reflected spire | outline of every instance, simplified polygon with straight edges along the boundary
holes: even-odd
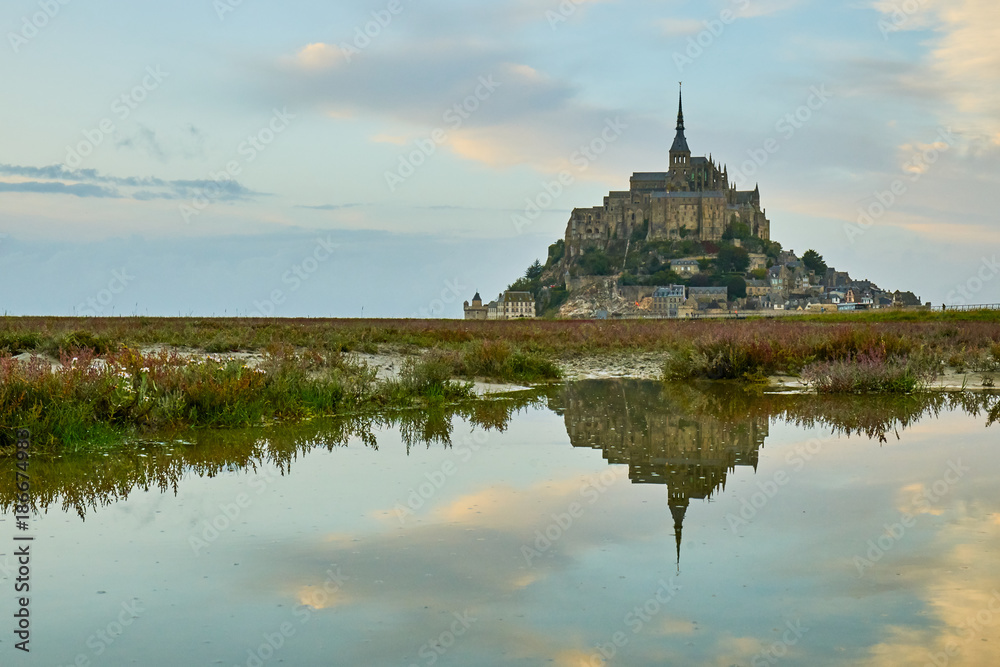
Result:
[[[676,556],[677,572],[680,572],[679,566],[681,550],[683,521],[690,501],[686,496],[682,498],[672,498],[669,503],[670,512],[674,520],[674,525],[676,545]]]

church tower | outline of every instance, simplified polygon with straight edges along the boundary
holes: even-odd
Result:
[[[688,146],[684,132],[685,128],[684,123],[682,100],[682,90],[679,94],[679,107],[675,139],[670,149],[670,170],[676,173],[681,172],[686,172],[690,169],[691,161],[691,152]]]

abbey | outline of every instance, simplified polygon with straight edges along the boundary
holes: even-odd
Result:
[[[734,218],[746,225],[753,235],[764,240],[770,240],[770,224],[760,204],[759,188],[749,191],[739,191],[729,181],[728,168],[715,163],[711,157],[692,157],[685,135],[682,97],[680,97],[675,138],[669,152],[669,170],[665,172],[633,173],[629,191],[614,191],[604,198],[603,206],[573,210],[566,232],[567,259],[571,260],[590,246],[606,247],[610,241],[633,238],[637,230],[648,241],[683,239],[706,241],[719,241]]]

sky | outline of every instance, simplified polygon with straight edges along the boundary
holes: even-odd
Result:
[[[890,289],[910,290],[933,304],[1000,303],[997,200],[1000,171],[1000,8],[993,0],[701,0],[348,0],[342,1],[182,0],[155,4],[105,0],[7,0],[0,11],[0,128],[0,311],[12,315],[272,315],[282,317],[461,317],[461,304],[477,291],[492,299],[563,236],[571,209],[599,205],[609,190],[626,190],[632,171],[665,171],[676,118],[678,83],[683,81],[686,133],[692,151],[726,164],[741,190],[758,184],[775,240],[800,253],[814,247],[836,268]]]

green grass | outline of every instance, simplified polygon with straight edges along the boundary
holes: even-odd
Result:
[[[80,351],[77,357],[62,356],[62,367],[53,371],[47,362],[20,363],[7,356],[0,359],[0,447],[11,446],[15,428],[29,428],[37,448],[66,451],[109,444],[142,434],[189,428],[234,428],[375,409],[425,406],[472,399],[471,384],[452,381],[449,368],[442,368],[433,360],[408,362],[397,380],[377,380],[373,369],[353,361],[338,352],[325,355],[281,352],[267,355],[258,367],[249,367],[239,361],[223,358],[189,360],[173,354],[145,355],[127,348],[99,359],[91,353]]]
[[[278,420],[304,420],[316,415],[471,400],[467,380],[480,379],[511,383],[534,383],[558,380],[560,360],[585,355],[600,356],[625,352],[664,352],[668,357],[663,376],[672,380],[701,378],[758,381],[775,374],[801,374],[807,369],[827,369],[830,386],[848,386],[847,391],[910,391],[922,384],[924,369],[947,367],[986,373],[1000,369],[1000,320],[997,313],[942,313],[882,311],[875,313],[766,320],[674,321],[667,320],[581,321],[313,320],[165,318],[0,318],[0,438],[9,441],[14,427],[32,427],[51,447],[113,442],[131,434],[178,427],[229,427]],[[222,353],[241,350],[265,355],[264,374],[234,361],[197,365],[171,355],[141,355],[135,350],[154,345]],[[398,380],[377,380],[371,370],[344,353],[388,351],[415,355]],[[910,369],[894,381],[849,381],[849,365],[861,358],[879,359],[884,365],[873,378],[899,367]],[[60,359],[64,367],[53,372],[47,362],[23,363],[11,358],[27,351]]]

